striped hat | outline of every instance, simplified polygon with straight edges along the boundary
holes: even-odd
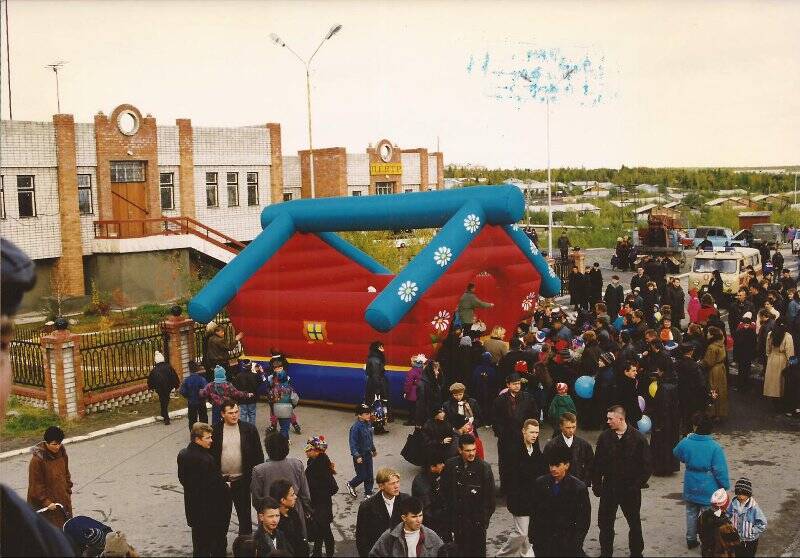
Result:
[[[743,477],[736,481],[735,487],[734,491],[736,496],[741,495],[752,496],[752,484],[749,478]]]

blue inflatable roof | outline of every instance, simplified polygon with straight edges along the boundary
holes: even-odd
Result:
[[[542,277],[541,294],[548,297],[560,294],[560,280],[525,234],[515,225],[524,215],[524,197],[517,187],[508,185],[460,188],[452,190],[385,195],[298,200],[270,205],[263,210],[261,217],[263,232],[209,282],[189,303],[189,313],[196,321],[207,322],[235,296],[239,288],[269,260],[295,232],[315,233],[334,248],[373,273],[390,273],[383,266],[331,231],[394,230],[413,228],[442,228],[433,239],[383,290],[366,309],[365,319],[376,330],[385,332],[393,328],[423,295],[447,270],[486,224],[502,226]]]

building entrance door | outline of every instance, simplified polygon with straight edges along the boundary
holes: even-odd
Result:
[[[376,195],[382,195],[391,194],[395,193],[396,182],[376,182]]]
[[[112,168],[111,192],[113,220],[122,221],[119,226],[119,234],[121,238],[145,236],[147,228],[142,220],[150,218],[147,199],[147,184],[145,180],[144,165],[142,162],[141,166],[133,167],[133,171],[120,165],[119,168]]]

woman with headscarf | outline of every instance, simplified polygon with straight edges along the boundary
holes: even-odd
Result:
[[[718,304],[722,304],[724,300],[724,283],[719,270],[714,270],[712,273],[712,277],[708,286],[708,292]]]
[[[431,417],[434,410],[442,405],[444,399],[442,389],[443,381],[441,368],[439,363],[431,359],[426,362],[421,379],[417,387],[417,402],[415,412],[415,426],[421,428],[425,425],[426,421]]]
[[[671,364],[666,367],[661,367],[651,372],[651,377],[657,381],[657,387],[655,396],[652,400],[652,409],[648,408],[647,412],[652,422],[652,430],[650,443],[653,466],[653,474],[657,476],[668,476],[680,470],[680,461],[671,453],[681,436],[681,415],[679,402],[677,377]]]
[[[789,359],[795,355],[792,335],[787,330],[786,325],[783,320],[778,320],[772,331],[767,334],[766,347],[766,363],[763,392],[764,396],[772,400],[776,410],[781,411],[781,401],[784,394],[784,384],[783,371],[788,365]]]
[[[726,418],[728,414],[727,360],[727,355],[722,331],[716,327],[712,326],[708,328],[709,345],[701,362],[707,371],[708,385],[711,392],[713,401],[711,408],[711,416],[717,420]]]
[[[166,362],[162,352],[156,351],[154,355],[154,366],[148,377],[147,383],[148,389],[155,391],[158,396],[160,404],[160,410],[164,425],[169,425],[170,421],[168,409],[171,391],[178,388],[180,384],[176,373],[170,364]]]

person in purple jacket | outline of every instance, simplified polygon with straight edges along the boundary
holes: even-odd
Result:
[[[411,368],[406,374],[404,386],[404,398],[407,402],[409,415],[404,425],[409,426],[414,426],[413,419],[415,415],[417,396],[417,386],[421,380],[423,368],[427,360],[425,354],[418,354],[411,357]]]

